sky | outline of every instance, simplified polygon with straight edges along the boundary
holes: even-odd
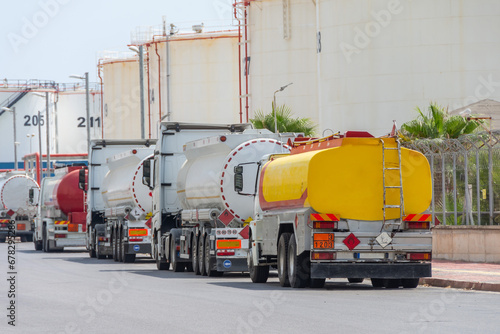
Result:
[[[10,0],[1,0],[0,5],[0,79],[30,79],[53,80],[59,83],[75,82],[69,75],[89,72],[90,82],[96,81],[98,55],[103,51],[129,51],[127,46],[131,41],[131,32],[142,26],[160,26],[164,15],[168,26],[171,22],[182,30],[189,31],[191,26],[203,22],[205,26],[217,30],[230,28],[232,15],[231,6],[232,0],[24,0],[20,1]]]

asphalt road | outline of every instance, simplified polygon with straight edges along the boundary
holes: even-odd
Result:
[[[500,329],[500,293],[494,293],[425,287],[391,290],[373,289],[368,279],[363,284],[349,284],[343,280],[328,280],[325,289],[299,289],[281,288],[275,273],[266,284],[253,284],[246,274],[232,274],[217,278],[200,277],[193,274],[158,271],[151,259],[141,258],[133,264],[123,264],[107,260],[90,259],[83,249],[52,253],[35,252],[31,243],[16,244],[15,281],[15,327],[9,326],[10,289],[7,243],[0,245],[0,267],[5,276],[0,285],[1,333],[387,333],[498,333]]]

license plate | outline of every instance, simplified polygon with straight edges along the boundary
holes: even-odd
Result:
[[[313,234],[313,248],[318,249],[333,249],[334,247],[334,234],[332,233],[317,233]]]
[[[358,253],[357,259],[384,259],[385,257],[385,253]]]

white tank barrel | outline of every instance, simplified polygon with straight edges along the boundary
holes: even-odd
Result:
[[[124,215],[128,213],[131,209],[138,208],[141,212],[146,214],[152,212],[152,207],[151,190],[142,183],[143,169],[143,162],[153,156],[154,146],[147,149],[132,149],[107,159],[109,170],[103,181],[101,191],[104,202],[107,209],[113,209],[117,214]],[[117,211],[118,207],[124,210]]]
[[[35,208],[34,204],[30,203],[29,196],[30,189],[34,189],[34,203],[38,199],[39,187],[35,180],[29,177],[23,172],[9,172],[0,175],[0,210],[13,211],[18,214],[34,214]]]
[[[178,194],[181,205],[184,210],[218,209],[222,212],[227,209],[240,223],[253,216],[253,205],[254,197],[247,194],[240,194],[235,191],[234,180],[234,168],[241,164],[249,164],[259,162],[264,155],[278,153],[289,153],[289,147],[273,138],[274,134],[264,135],[265,138],[244,134],[230,135],[210,138],[210,142],[203,140],[187,143],[185,152],[187,159],[179,172],[178,179]],[[255,164],[255,172],[257,172],[257,165]]]

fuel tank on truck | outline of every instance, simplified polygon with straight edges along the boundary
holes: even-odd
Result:
[[[79,167],[67,167],[55,170],[55,177],[47,178],[43,181],[42,200],[46,207],[52,207],[63,212],[66,215],[73,212],[84,212],[85,205],[84,200],[84,192],[79,187],[79,170],[85,167],[77,166]]]
[[[36,181],[27,175],[22,171],[12,171],[0,175],[0,210],[13,211],[16,213],[21,215],[26,214],[34,214],[35,210],[35,205],[29,201],[29,193],[32,188],[34,191],[34,198],[38,198],[39,187]]]
[[[150,213],[152,210],[152,201],[150,189],[142,183],[143,169],[144,160],[151,158],[154,151],[154,147],[146,148],[131,149],[107,159],[109,170],[104,178],[101,188],[102,197],[107,211],[122,208],[117,211],[112,211],[116,214],[125,214],[136,207],[144,213]]]
[[[258,169],[257,163],[266,154],[287,153],[291,150],[287,145],[277,140],[278,136],[266,130],[247,130],[242,134],[231,134],[204,139],[188,143],[185,148],[185,154],[187,159],[178,174],[178,196],[183,210],[202,209],[217,209],[221,211],[227,210],[232,213],[238,222],[243,222],[254,215],[254,196],[246,194],[240,194],[235,191],[234,178],[234,168],[241,164],[253,164],[255,169],[249,177],[256,181]]]
[[[327,213],[338,214],[341,218],[357,220],[383,220],[383,156],[381,139],[387,148],[398,148],[394,138],[343,138],[334,140],[330,148],[289,155],[267,162],[263,167],[259,183],[259,202],[262,210],[270,210],[291,208],[310,207],[319,213]],[[429,164],[425,156],[414,150],[401,148],[401,165],[405,214],[423,212],[429,207],[432,195],[432,182]],[[385,150],[385,168],[398,168],[398,150]],[[399,185],[399,170],[386,170],[386,185]],[[399,189],[387,189],[387,203],[399,203],[400,194]],[[386,214],[386,219],[395,219],[400,217],[399,208],[389,208]]]

